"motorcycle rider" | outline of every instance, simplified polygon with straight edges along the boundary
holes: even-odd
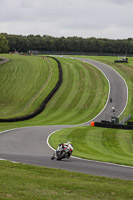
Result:
[[[60,145],[58,147],[62,146],[62,149],[67,147],[69,150],[67,157],[69,159],[73,151],[73,147],[72,142],[68,141],[67,143],[63,143],[59,144]],[[56,156],[56,154],[54,153],[52,158],[50,159],[54,159]],[[57,147],[57,149],[58,149],[58,148]]]
[[[58,145],[63,147],[61,148],[65,148],[65,147],[69,148],[70,152],[69,150],[67,158],[71,158],[70,157],[73,151],[73,147],[72,142],[68,141],[67,143],[62,143]]]

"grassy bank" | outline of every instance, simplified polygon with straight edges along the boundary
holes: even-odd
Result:
[[[85,63],[74,60],[62,58],[58,60],[61,62],[63,70],[63,82],[60,88],[55,95],[48,104],[46,109],[40,116],[36,117],[36,121],[38,122],[42,120],[43,119],[44,124],[76,124],[85,122],[92,118],[100,112],[104,106],[105,105],[108,93],[108,84],[105,78],[99,71],[90,65],[89,65]],[[101,98],[104,94],[105,98],[101,100]],[[94,77],[96,77],[95,81]]]
[[[25,115],[36,110],[41,103],[44,99],[49,93],[55,85],[58,79],[58,68],[56,62],[51,59],[50,61],[46,59],[44,60],[38,57],[34,57],[14,55],[10,55],[6,56],[10,59],[10,61],[2,65],[0,65],[0,105],[1,109],[0,110],[0,118],[6,118]]]
[[[108,94],[108,85],[107,81],[103,75],[97,69],[86,63],[71,59],[59,58],[62,65],[63,71],[63,82],[60,88],[47,105],[43,113],[31,120],[24,122],[0,124],[0,130],[16,127],[53,124],[76,124],[85,122],[89,120],[99,113],[105,105]],[[58,74],[55,61],[50,60],[51,64],[48,63],[48,61],[44,62],[42,58],[35,57],[31,57],[19,56],[12,55],[10,62],[6,63],[0,67],[1,75],[1,94],[0,101],[1,109],[0,114],[1,118],[4,117],[15,116],[30,112],[32,110],[39,105],[43,97],[49,92],[52,87],[51,84],[56,82]],[[101,98],[104,96],[106,98]]]
[[[69,172],[62,170],[52,169],[41,167],[37,167],[28,165],[9,163],[11,162],[0,161],[0,199],[2,200],[7,199],[11,199],[15,200],[20,199],[42,199],[51,200],[62,199],[66,200],[70,198],[74,200],[80,199],[85,200],[89,199],[94,200],[102,200],[104,199],[113,200],[117,199],[118,200],[132,199],[133,195],[133,181],[127,181],[115,179],[93,176],[91,176],[79,173]]]
[[[95,127],[73,127],[75,128],[71,128],[63,129],[55,133],[50,137],[49,141],[52,147],[56,149],[59,143],[63,142],[67,142],[68,140],[72,141],[74,148],[73,155],[75,156],[84,158],[89,159],[102,161],[121,164],[132,166],[133,166],[133,130],[126,130],[110,129]]]

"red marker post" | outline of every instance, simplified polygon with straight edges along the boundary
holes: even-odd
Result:
[[[91,126],[94,126],[95,124],[95,122],[93,120],[91,123]]]

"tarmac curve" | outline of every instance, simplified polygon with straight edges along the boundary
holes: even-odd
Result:
[[[0,156],[1,160],[5,159],[6,160],[34,165],[63,169],[71,171],[79,172],[88,174],[93,175],[103,176],[128,180],[133,180],[133,167],[101,162],[97,161],[88,160],[72,157],[68,160],[64,160],[60,161],[50,159],[53,152],[53,150],[48,144],[48,139],[49,135],[60,129],[75,126],[67,125],[55,125],[51,126],[46,126],[30,127],[22,128],[6,131],[0,133]],[[109,66],[105,64],[95,61],[87,59],[81,58],[79,59],[83,61],[87,62],[98,68],[104,74],[108,81],[110,86],[107,103],[101,113],[92,120],[97,121],[106,119],[111,117],[112,113],[112,106],[116,108],[116,116],[119,116],[124,110],[127,104],[128,98],[128,89],[125,80],[113,69]],[[90,125],[90,120],[89,122],[81,125]],[[112,97],[112,103],[108,100]]]
[[[5,63],[9,61],[9,59],[7,58],[0,57],[2,60],[0,61],[0,65],[1,64]]]

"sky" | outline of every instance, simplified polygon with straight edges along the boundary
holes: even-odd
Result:
[[[0,33],[4,33],[20,35],[31,35],[29,34],[38,35],[47,35],[57,37],[72,37],[74,36],[86,38],[94,37],[98,38],[121,39],[133,38],[133,0],[0,0]]]

